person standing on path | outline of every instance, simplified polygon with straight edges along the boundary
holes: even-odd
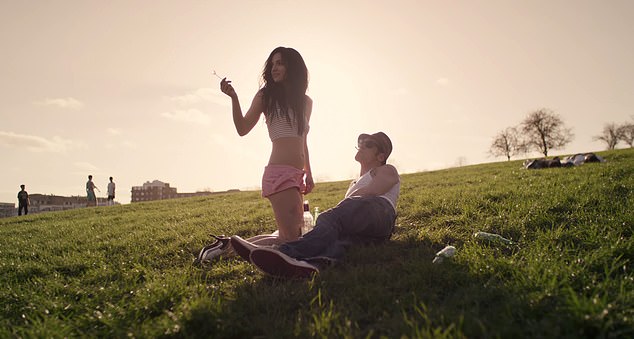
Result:
[[[92,180],[93,176],[89,174],[88,179],[90,179],[86,182],[87,202],[87,207],[96,206],[96,196],[94,191],[96,188],[99,192],[99,190],[96,186]]]
[[[17,196],[18,200],[18,216],[22,216],[22,211],[24,208],[24,215],[28,215],[28,207],[30,204],[30,200],[27,191],[25,191],[25,185],[23,184],[21,185],[20,186],[21,190],[19,191]]]
[[[107,187],[108,195],[107,202],[108,206],[113,205],[114,205],[115,194],[115,190],[116,186],[114,182],[113,181],[113,177],[109,177],[110,182],[108,183]]]

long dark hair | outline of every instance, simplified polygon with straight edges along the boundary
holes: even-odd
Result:
[[[304,134],[305,123],[306,91],[308,87],[308,71],[302,56],[294,48],[280,47],[276,47],[270,54],[264,66],[260,85],[263,95],[265,106],[265,115],[268,120],[278,118],[285,117],[290,123],[291,117],[290,108],[295,119],[298,123],[298,134]],[[282,61],[286,68],[286,78],[284,82],[276,84],[271,75],[273,55],[280,52]]]

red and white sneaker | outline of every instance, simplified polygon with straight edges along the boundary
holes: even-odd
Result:
[[[296,260],[273,248],[256,248],[251,251],[250,258],[251,263],[255,265],[258,269],[267,274],[275,277],[305,279],[320,273],[319,272],[318,268],[304,261]]]

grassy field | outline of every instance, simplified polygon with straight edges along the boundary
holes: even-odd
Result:
[[[210,241],[208,233],[247,236],[274,230],[274,217],[267,201],[256,192],[242,192],[205,197],[85,209],[0,219],[0,337],[150,337],[279,338],[288,337],[357,338],[500,337],[505,338],[634,337],[633,212],[634,148],[600,153],[608,162],[571,168],[522,170],[520,161],[494,163],[437,171],[403,175],[396,234],[387,245],[352,249],[344,262],[307,281],[287,281],[265,277],[247,263],[232,257],[205,268],[191,265],[199,249]],[[322,210],[334,206],[343,195],[349,182],[319,183],[309,202]],[[515,241],[513,246],[484,243],[472,237],[475,231],[493,232]],[[431,263],[435,253],[448,244],[458,248],[455,256],[439,265]]]

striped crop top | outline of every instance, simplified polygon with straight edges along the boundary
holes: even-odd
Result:
[[[290,120],[278,114],[272,115],[274,114],[269,115],[266,119],[267,126],[270,139],[273,141],[279,138],[286,137],[303,137],[298,132],[298,123],[296,118],[291,109],[289,109],[288,112],[290,116]],[[308,124],[305,124],[304,131],[304,136],[308,131]],[[279,113],[279,107],[277,113]]]

